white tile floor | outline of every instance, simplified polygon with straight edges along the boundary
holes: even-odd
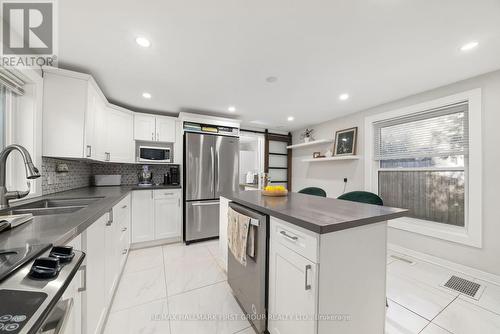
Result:
[[[233,297],[226,281],[226,277],[220,266],[221,260],[217,241],[187,246],[179,244],[144,249],[131,252],[115,298],[104,334],[130,334],[135,333],[162,334],[255,334],[248,322],[240,318],[243,314]],[[415,333],[428,334],[500,334],[500,286],[482,282],[487,287],[478,301],[451,291],[440,286],[449,274],[457,274],[445,268],[410,258],[402,254],[390,252],[388,258],[388,282],[387,293],[389,300],[386,322],[386,334],[411,334]],[[179,319],[179,315],[188,314],[195,318]],[[235,316],[232,320],[222,319],[225,314]],[[413,260],[413,264],[391,256]],[[475,279],[458,274],[463,277]]]

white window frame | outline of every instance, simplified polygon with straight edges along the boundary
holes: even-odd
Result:
[[[465,227],[459,227],[415,218],[405,217],[392,220],[387,223],[389,227],[408,231],[445,240],[479,248],[482,248],[482,135],[481,131],[482,125],[482,92],[479,88],[395,110],[385,112],[371,116],[365,117],[365,137],[364,141],[365,157],[365,187],[366,191],[378,193],[378,173],[380,162],[374,159],[374,123],[394,118],[400,117],[457,103],[468,102],[469,140],[469,153],[465,168]]]
[[[9,94],[7,102],[8,106],[5,117],[5,145],[16,144],[20,144],[27,148],[30,153],[33,162],[42,174],[42,126],[43,78],[37,71],[29,69],[24,69],[21,71],[16,71],[16,75],[20,77],[25,83],[24,89],[26,94],[18,97],[14,103],[12,98],[12,94]],[[7,177],[6,182],[8,190],[27,190],[25,173],[24,169],[17,169],[12,162],[12,157],[9,158],[6,170]],[[42,195],[42,177],[30,181],[31,187],[29,195],[21,200]],[[17,152],[13,152],[10,156],[15,156],[20,159]],[[20,200],[11,200],[10,203],[14,203]]]

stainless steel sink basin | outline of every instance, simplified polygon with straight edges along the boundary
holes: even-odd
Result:
[[[34,209],[43,208],[48,208],[71,207],[78,206],[82,207],[86,206],[96,201],[101,198],[92,197],[94,198],[74,198],[62,199],[64,198],[58,199],[49,199],[41,200],[17,206],[13,209],[27,209],[36,208]]]
[[[72,213],[82,209],[104,197],[92,197],[88,198],[57,198],[40,200],[16,206],[6,210],[0,211],[0,215],[10,215],[32,213],[34,216],[63,214]]]
[[[63,214],[72,213],[82,209],[87,206],[67,206],[65,207],[39,208],[14,208],[6,211],[2,211],[0,214],[3,215],[11,215],[31,213],[34,215],[32,216],[50,215]]]

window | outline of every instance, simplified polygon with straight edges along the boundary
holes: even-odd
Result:
[[[12,144],[19,144],[25,147],[30,153],[35,166],[41,169],[42,135],[41,137],[42,121],[41,115],[43,98],[43,79],[39,72],[30,69],[16,70],[7,69],[0,67],[0,150],[6,146]],[[27,182],[25,174],[24,163],[21,157],[17,152],[13,152],[9,157],[7,161],[6,176],[6,182],[8,190],[27,190]],[[41,195],[41,179],[30,180],[30,196],[37,196]]]
[[[5,123],[6,115],[6,87],[0,84],[0,150],[4,148],[5,147],[6,129]]]
[[[468,158],[468,103],[461,103],[457,105],[447,106],[439,109],[375,123],[375,159],[379,161],[378,178],[378,192],[388,206],[405,208],[409,210],[408,217],[457,226],[465,227],[465,176]]]
[[[408,216],[390,221],[388,226],[481,248],[481,187],[482,183],[481,166],[481,90],[477,89],[401,109],[370,116],[365,119],[365,178],[366,190],[377,193],[382,197],[385,205],[409,209]]]

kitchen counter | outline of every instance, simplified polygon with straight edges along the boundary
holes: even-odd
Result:
[[[27,244],[45,244],[50,243],[56,245],[61,245],[66,243],[81,233],[116,204],[133,190],[177,189],[181,186],[166,186],[162,185],[145,187],[141,187],[134,185],[126,186],[86,187],[33,198],[15,204],[10,208],[15,208],[15,206],[45,199],[98,197],[99,199],[80,210],[72,213],[51,215],[36,216],[29,222],[10,230],[0,233],[0,249],[8,249],[12,248],[23,247]]]
[[[365,204],[330,198],[326,198],[291,192],[286,197],[273,197],[265,196],[259,191],[240,191],[238,192],[227,192],[223,194],[224,197],[255,210],[278,218],[316,233],[323,234],[347,229],[393,219],[405,216],[407,210],[382,206]]]

